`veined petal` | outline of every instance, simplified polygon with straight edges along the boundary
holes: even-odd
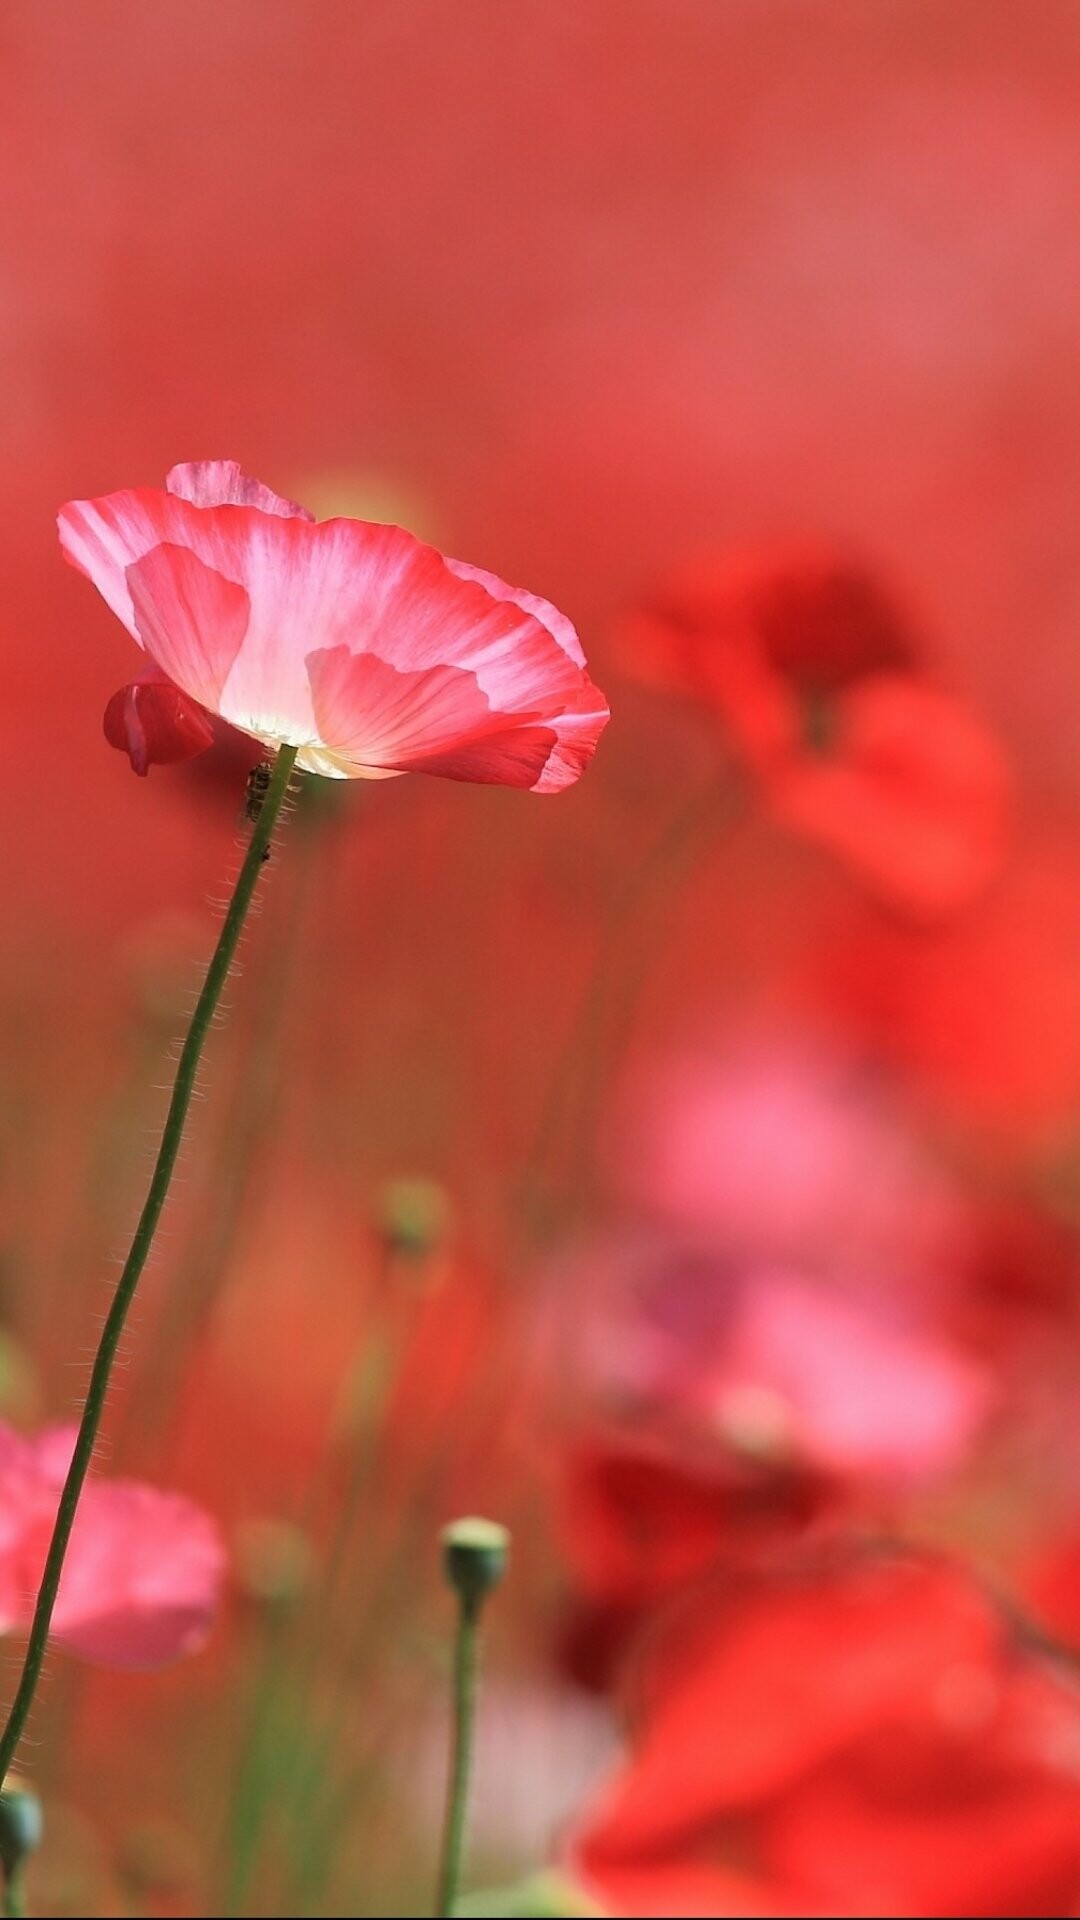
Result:
[[[537,597],[520,593],[489,574],[446,559],[402,529],[341,521],[327,523],[320,533],[338,529],[346,546],[339,558],[349,569],[343,585],[352,605],[339,621],[339,638],[355,652],[369,652],[406,673],[448,664],[471,672],[494,712],[540,719],[577,701],[585,679],[580,649],[570,624]],[[536,610],[541,609],[559,628],[558,636]]]
[[[290,499],[278,495],[263,483],[245,473],[237,462],[224,460],[205,460],[175,465],[166,477],[166,488],[169,493],[186,499],[198,507],[215,507],[223,505],[246,505],[280,516],[314,522],[314,516],[307,509]]]
[[[249,624],[250,604],[246,590],[211,567],[186,546],[162,542],[128,567],[127,580],[140,639],[160,668],[195,701],[212,710],[218,710],[222,690],[240,651]]]
[[[67,560],[90,579],[106,602],[136,640],[141,642],[126,576],[128,567],[161,542],[183,540],[189,507],[159,489],[145,489],[120,492],[93,500],[70,501],[59,511],[58,524],[61,547]]]
[[[583,682],[576,697],[552,723],[555,734],[555,742],[541,775],[532,790],[538,793],[557,792],[575,783],[591,759],[611,714],[606,702],[589,678],[583,674]]]
[[[494,576],[443,558],[398,528],[366,528],[364,563],[353,575],[355,622],[342,621],[342,647],[313,650],[308,660],[319,739],[363,766],[415,771],[555,791],[577,778],[609,717],[606,703],[587,677],[574,628],[545,601],[508,587]]]
[[[63,548],[182,693],[265,743],[297,745],[301,767],[340,777],[420,770],[553,791],[577,779],[609,717],[606,703],[588,679],[574,628],[549,603],[462,562],[451,562],[401,528],[341,519],[317,524],[246,478],[232,462],[210,462],[173,470],[168,491],[133,491],[66,505],[59,517]],[[334,655],[336,660],[309,673],[308,659]]]
[[[319,737],[355,770],[418,771],[466,780],[545,790],[567,782],[550,776],[549,769],[560,745],[560,728],[583,717],[525,713],[514,717],[494,712],[473,674],[458,667],[440,666],[424,671],[405,672],[368,653],[355,654],[342,647],[315,652],[307,659]]]
[[[586,662],[576,631],[569,619],[543,598],[521,589],[512,587],[490,572],[447,556],[444,562],[450,571],[462,579],[471,580],[484,587],[495,599],[511,602],[543,624],[574,663],[584,668]]]

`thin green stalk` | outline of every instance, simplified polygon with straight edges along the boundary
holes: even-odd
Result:
[[[21,1867],[6,1875],[0,1910],[6,1920],[23,1920],[28,1911],[25,1896],[25,1887],[23,1871]]]
[[[452,1916],[459,1894],[472,1761],[476,1707],[480,1617],[486,1599],[502,1581],[506,1571],[511,1540],[506,1527],[478,1516],[465,1516],[440,1531],[444,1577],[460,1602],[454,1656],[453,1713],[451,1761],[435,1915]]]
[[[172,1179],[194,1090],[200,1058],[230,970],[296,759],[297,748],[282,747],[277,758],[182,1050],[160,1145],[148,1191],[131,1247],[102,1329],[70,1467],[62,1491],[17,1691],[0,1739],[0,1782],[6,1779],[25,1727],[38,1685],[69,1540],[103,1416],[112,1370],[131,1304],[147,1260]]]
[[[248,1009],[248,1028],[261,1038],[248,1067],[235,1079],[217,1137],[228,1141],[234,1177],[227,1183],[216,1182],[191,1221],[186,1245],[169,1259],[177,1279],[165,1301],[149,1357],[125,1403],[113,1451],[122,1457],[127,1440],[137,1434],[142,1463],[162,1447],[176,1416],[179,1387],[232,1263],[265,1153],[275,1138],[276,1095],[283,1078],[281,1042],[282,1011],[289,1001],[298,949],[306,933],[311,893],[322,878],[316,847],[310,846],[291,880],[291,893],[277,903],[276,912],[286,909],[284,924],[272,940],[258,987],[258,1002]],[[301,798],[305,807],[313,796],[311,785]]]
[[[460,1887],[473,1752],[476,1711],[479,1633],[482,1598],[461,1595],[454,1655],[452,1753],[441,1855],[436,1916],[452,1916]]]

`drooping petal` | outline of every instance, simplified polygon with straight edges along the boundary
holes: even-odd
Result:
[[[966,1914],[1059,1912],[1072,1904],[1080,1853],[1077,1837],[1077,1698],[1064,1668],[1032,1652],[979,1583],[940,1562],[860,1554],[770,1571],[738,1588],[705,1585],[641,1645],[634,1752],[571,1843],[569,1863],[607,1910],[627,1914]]]
[[[647,1856],[693,1832],[773,1800],[894,1716],[923,1709],[941,1675],[960,1662],[977,1671],[992,1662],[999,1643],[999,1627],[978,1590],[942,1573],[869,1561],[864,1566],[817,1575],[812,1565],[802,1578],[700,1588],[648,1645],[649,1669],[641,1678],[646,1713],[635,1762],[621,1777],[602,1819],[606,1845],[614,1842],[616,1820],[621,1846]],[[719,1743],[714,1734],[719,1717],[738,1737]]]
[[[263,483],[245,473],[237,462],[225,460],[205,460],[174,465],[166,478],[166,489],[172,494],[186,499],[200,507],[214,507],[229,504],[251,506],[272,514],[312,522],[315,518],[307,509],[292,500],[277,494]]]
[[[111,745],[127,753],[134,771],[144,777],[152,764],[174,764],[196,756],[213,745],[214,732],[208,714],[168,678],[152,670],[113,695],[104,710],[104,733]]]

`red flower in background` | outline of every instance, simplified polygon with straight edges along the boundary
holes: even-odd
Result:
[[[207,1635],[217,1609],[225,1570],[225,1549],[217,1528],[209,1514],[186,1498],[131,1481],[89,1481],[76,1519],[52,1623],[53,1637],[87,1659],[122,1668],[152,1668],[197,1650]],[[75,1438],[74,1426],[45,1427],[35,1438],[26,1438],[0,1423],[0,1630],[10,1632],[28,1627]]]
[[[739,1568],[784,1554],[809,1525],[902,1496],[918,1484],[943,1478],[963,1464],[977,1440],[993,1395],[988,1373],[936,1330],[900,1323],[796,1275],[764,1272],[742,1276],[727,1304],[726,1323],[685,1351],[679,1338],[654,1351],[655,1374],[639,1371],[634,1423],[602,1426],[568,1448],[557,1485],[557,1524],[573,1593],[560,1643],[563,1664],[585,1685],[607,1686],[633,1633],[651,1610],[714,1566]]]
[[[381,777],[411,771],[550,792],[572,785],[588,762],[609,716],[606,704],[589,679],[573,625],[547,602],[470,565],[448,559],[398,527],[345,519],[317,523],[305,509],[276,495],[226,460],[175,466],[162,490],[143,489],[65,505],[58,518],[67,559],[88,576],[152,661],[151,671],[110,701],[104,726],[110,742],[128,751],[135,771],[202,752],[212,742],[211,713],[270,747],[298,745],[300,768],[332,777]]]
[[[1044,820],[980,909],[926,941],[900,925],[868,925],[864,915],[840,919],[827,943],[808,957],[806,991],[811,1002],[842,1019],[854,1038],[927,1087],[967,1129],[987,1132],[999,1146],[1025,1152],[1071,1132],[1080,1086],[1080,841],[1073,826],[1060,818]]]
[[[734,749],[758,779],[772,811],[787,827],[829,848],[893,902],[931,915],[960,905],[978,893],[1001,863],[1011,782],[999,746],[963,705],[934,686],[924,673],[909,631],[873,577],[829,550],[800,546],[707,559],[676,574],[652,600],[625,620],[622,637],[626,661],[642,677],[706,704],[722,719]]]
[[[647,1650],[640,1718],[630,1760],[570,1842],[569,1863],[588,1891],[610,1912],[629,1915],[1013,1915],[1074,1911],[1080,1890],[1080,1698],[1064,1672],[1018,1645],[1005,1618],[974,1583],[941,1565],[868,1557],[787,1577],[747,1580],[674,1611],[669,1629]]]
[[[556,1512],[571,1594],[559,1651],[576,1678],[606,1685],[645,1616],[712,1566],[738,1569],[786,1556],[807,1527],[880,1513],[967,1467],[1002,1396],[994,1373],[954,1321],[966,1294],[975,1223],[969,1205],[917,1136],[903,1107],[851,1057],[778,1033],[721,1055],[669,1056],[642,1070],[611,1143],[611,1168],[620,1194],[650,1225],[594,1244],[579,1255],[568,1297],[571,1322],[552,1367],[562,1396],[576,1373],[583,1403],[556,1480]]]
[[[562,1666],[589,1689],[606,1690],[618,1670],[628,1644],[644,1619],[681,1587],[696,1580],[719,1563],[738,1566],[764,1553],[782,1551],[827,1505],[831,1491],[827,1481],[793,1462],[758,1460],[730,1449],[679,1446],[672,1440],[613,1428],[595,1432],[570,1448],[561,1466],[557,1492],[557,1522],[563,1559],[574,1588],[561,1625],[558,1649]]]

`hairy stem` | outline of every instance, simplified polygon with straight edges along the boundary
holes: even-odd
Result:
[[[297,749],[285,746],[279,751],[180,1055],[164,1128],[147,1195],[100,1337],[69,1471],[64,1483],[15,1698],[0,1738],[0,1784],[6,1779],[25,1727],[39,1681],[62,1572],[73,1526],[101,1424],[113,1367],[126,1320],[151,1249],[175,1168],[204,1045],[226,983],[295,762]]]

